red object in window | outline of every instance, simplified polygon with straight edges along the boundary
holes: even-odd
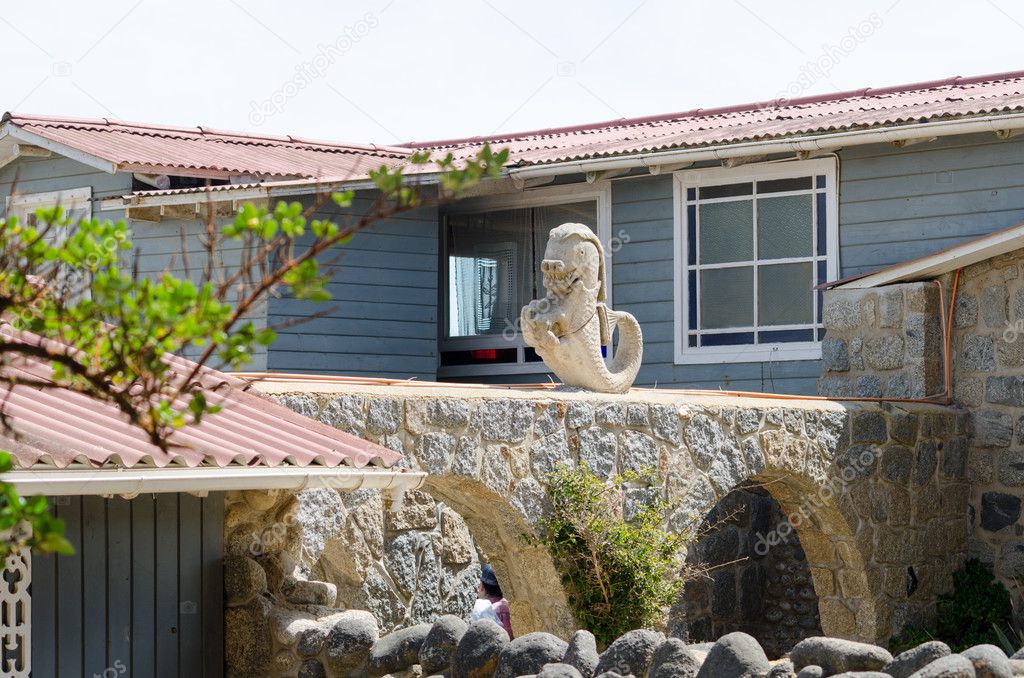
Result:
[[[492,361],[497,359],[497,349],[478,349],[470,351],[472,358],[476,360],[490,360]]]

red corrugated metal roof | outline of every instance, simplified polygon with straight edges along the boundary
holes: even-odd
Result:
[[[475,154],[484,143],[510,150],[509,165],[521,166],[801,136],[1024,111],[1024,70],[969,78],[962,77],[876,89],[869,88],[790,100],[780,100],[499,135],[409,143],[402,146],[378,146],[322,142],[293,137],[258,136],[199,127],[192,129],[109,121],[8,114],[3,118],[13,126],[114,163],[126,170],[202,175],[207,172],[264,177],[291,177],[342,180],[365,178],[371,168],[402,163],[413,150],[427,149],[465,158]],[[433,171],[435,167],[419,165],[407,168],[409,172]]]
[[[1024,71],[968,78],[956,78],[877,89],[869,88],[800,99],[774,101],[629,119],[484,137],[409,143],[410,147],[451,152],[457,157],[466,157],[475,153],[485,142],[510,149],[510,163],[517,165],[531,165],[635,153],[743,142],[955,118],[1024,110]]]
[[[384,164],[393,165],[404,160],[411,152],[405,148],[315,141],[294,137],[259,136],[200,127],[190,129],[107,120],[90,120],[6,113],[2,120],[15,127],[113,163],[125,170],[188,174],[192,172],[285,177],[360,177]]]
[[[201,378],[209,402],[223,405],[221,412],[203,418],[199,426],[187,426],[172,433],[168,452],[152,444],[141,430],[130,424],[118,408],[66,389],[0,385],[0,403],[18,437],[0,433],[0,448],[11,451],[19,468],[45,465],[64,467],[77,462],[94,467],[180,466],[306,466],[317,465],[329,467],[374,465],[391,467],[403,458],[396,452],[296,413],[282,405],[245,391],[249,383],[213,370],[206,370]],[[5,374],[46,380],[50,374],[49,366],[35,359],[17,358],[3,368]],[[184,378],[194,364],[181,358],[170,358],[175,371]]]

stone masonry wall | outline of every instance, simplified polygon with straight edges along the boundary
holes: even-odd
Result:
[[[895,285],[877,289],[835,289],[824,292],[823,322],[827,333],[822,343],[822,374],[818,382],[818,395],[836,397],[856,397],[921,398],[943,393],[945,388],[942,355],[943,346],[938,287],[930,281]]]
[[[603,477],[623,469],[658,468],[663,492],[674,507],[667,524],[682,529],[698,523],[730,490],[750,481],[767,489],[790,518],[771,533],[780,538],[795,528],[812,576],[822,629],[826,634],[871,640],[886,639],[908,621],[926,622],[936,595],[950,587],[950,573],[960,566],[966,552],[968,488],[966,484],[966,418],[950,408],[919,404],[846,403],[686,395],[662,391],[635,391],[624,395],[424,386],[369,386],[281,381],[261,383],[259,387],[309,415],[403,452],[407,466],[428,471],[427,492],[464,518],[481,554],[494,565],[510,603],[516,635],[542,629],[567,638],[576,626],[556,568],[545,550],[523,538],[546,512],[546,476],[560,464],[585,465]],[[637,487],[627,501],[642,502],[651,490]],[[319,518],[311,515],[307,529],[317,530]]]
[[[962,269],[954,312],[953,335],[953,380],[955,401],[971,412],[971,456],[968,476],[972,484],[971,507],[972,537],[970,541],[970,554],[994,565],[997,575],[1013,589],[1018,587],[1015,579],[1024,575],[1024,523],[1021,519],[1021,508],[1024,497],[1024,252],[1018,250]],[[944,281],[949,289],[951,275]]]

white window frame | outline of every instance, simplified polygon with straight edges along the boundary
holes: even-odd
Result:
[[[701,347],[688,347],[687,337],[689,329],[689,309],[688,256],[691,245],[688,241],[687,189],[718,185],[810,176],[825,176],[826,233],[826,264],[828,281],[837,279],[839,246],[838,227],[838,160],[834,157],[816,159],[753,164],[732,168],[718,167],[674,172],[674,310],[675,364],[706,364],[806,360],[821,359],[821,345],[819,341]]]
[[[65,208],[65,213],[75,209],[85,209],[84,219],[92,219],[92,187],[82,187],[68,190],[35,193],[17,194],[6,198],[6,216],[18,215],[20,219],[40,208],[51,208],[59,205]]]
[[[439,302],[439,336],[438,375],[442,377],[489,376],[516,374],[538,374],[548,371],[543,362],[524,362],[525,343],[520,333],[509,343],[501,334],[495,335],[448,338],[449,314],[447,263],[448,253],[447,230],[442,222],[439,255],[441,271]],[[572,184],[531,189],[517,193],[467,198],[444,208],[444,214],[469,214],[514,209],[521,209],[589,201],[596,201],[597,233],[605,251],[607,303],[611,305],[612,296],[611,235],[612,194],[610,182],[606,180],[589,184]],[[519,359],[514,363],[448,366],[440,366],[440,352],[515,347]]]

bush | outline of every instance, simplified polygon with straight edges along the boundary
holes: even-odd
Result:
[[[918,627],[909,627],[899,636],[891,639],[890,645],[894,652],[904,650],[930,640],[940,640],[949,645],[955,653],[978,644],[1004,645],[1006,631],[1011,631],[1013,618],[1009,592],[1004,585],[996,580],[990,566],[976,559],[969,559],[964,567],[953,574],[954,591],[939,596],[936,605],[936,626],[932,632]]]
[[[657,495],[627,521],[623,514],[625,491],[629,485],[652,486],[655,477],[653,473],[624,473],[605,482],[586,469],[562,468],[550,476],[549,492],[552,502],[552,513],[541,525],[541,541],[550,551],[563,576],[563,583],[580,624],[593,632],[602,648],[630,629],[662,625],[669,605],[676,600],[686,579],[685,551],[693,535],[671,533],[665,527],[665,517],[668,507],[656,485],[652,494]]]

